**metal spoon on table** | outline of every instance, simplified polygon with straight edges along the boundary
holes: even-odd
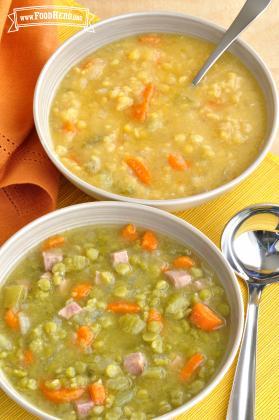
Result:
[[[253,420],[255,416],[255,387],[257,330],[258,318],[258,307],[262,292],[265,286],[279,281],[279,205],[265,204],[260,204],[242,210],[229,221],[223,232],[221,240],[221,249],[233,269],[247,284],[249,294],[246,319],[241,346],[227,413],[226,420]]]
[[[218,59],[224,52],[231,45],[241,32],[265,10],[271,1],[272,0],[247,0],[237,16],[220,41],[216,48],[206,61],[202,68],[197,74],[191,83],[196,86],[201,80],[207,72]]]

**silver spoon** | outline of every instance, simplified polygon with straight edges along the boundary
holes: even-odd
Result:
[[[240,351],[227,413],[226,420],[253,420],[255,416],[255,389],[256,355],[258,313],[258,307],[263,289],[268,284],[279,282],[279,205],[267,204],[259,204],[243,210],[236,214],[227,224],[222,234],[221,243],[222,251],[233,269],[247,284],[249,294],[246,319]]]
[[[225,33],[221,40],[213,52],[206,61],[202,68],[197,74],[191,83],[196,86],[201,80],[207,72],[218,59],[224,52],[231,45],[241,32],[265,10],[271,1],[272,0],[247,0],[243,7],[231,25]]]

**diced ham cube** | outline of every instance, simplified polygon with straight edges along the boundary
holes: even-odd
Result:
[[[114,266],[118,264],[122,263],[126,264],[129,263],[129,258],[127,250],[123,250],[121,251],[115,252],[111,254],[112,260],[112,262]]]
[[[80,419],[81,418],[88,416],[88,415],[94,406],[94,404],[92,401],[88,400],[89,401],[76,401],[75,404],[77,413]]]
[[[133,375],[141,375],[143,372],[146,365],[146,360],[144,354],[140,352],[135,352],[137,353],[132,353],[128,355],[124,358],[124,367],[126,371]]]
[[[19,323],[21,334],[25,335],[28,331],[30,327],[30,321],[28,317],[22,312],[20,312],[18,313]]]
[[[201,279],[203,278],[196,280],[193,282],[194,289],[197,291],[199,291],[205,287],[206,287],[207,283],[206,279]]]
[[[63,255],[61,250],[57,250],[53,251],[49,250],[51,251],[46,251],[42,252],[44,264],[44,267],[46,271],[51,271],[54,264],[55,265],[57,263],[62,261],[63,259]]]
[[[175,288],[182,288],[186,286],[192,282],[192,278],[190,274],[189,274],[185,271],[176,271],[172,270],[174,271],[166,271],[165,273],[166,275],[170,280],[173,284]]]
[[[82,311],[82,308],[75,302],[71,302],[59,311],[58,314],[62,317],[68,320],[69,319],[73,316],[77,314]]]
[[[180,355],[176,355],[172,361],[170,363],[170,367],[175,370],[180,370],[178,369],[182,368],[183,364],[184,364],[184,360]]]

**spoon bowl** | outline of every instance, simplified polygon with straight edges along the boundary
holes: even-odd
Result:
[[[221,240],[222,251],[233,269],[248,285],[248,299],[247,314],[239,357],[232,390],[226,420],[253,420],[255,416],[255,388],[258,311],[259,304],[262,292],[265,286],[272,283],[279,282],[279,205],[271,204],[259,204],[242,210],[233,217],[225,227]]]
[[[238,213],[229,221],[224,230],[222,235],[221,246],[223,253],[236,273],[246,281],[253,282],[260,282],[260,284],[268,284],[278,281],[279,271],[279,206],[271,204],[263,204],[244,209]]]

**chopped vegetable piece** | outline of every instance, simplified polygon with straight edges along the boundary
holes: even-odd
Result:
[[[138,237],[138,235],[136,227],[134,224],[128,224],[123,228],[121,233],[123,238],[129,240],[129,241],[133,241],[137,239]]]
[[[65,239],[63,236],[55,236],[50,238],[49,238],[43,243],[43,247],[42,248],[44,251],[52,248],[61,247],[64,245]]]
[[[11,309],[8,309],[5,314],[4,319],[8,327],[14,330],[19,330],[20,326],[18,314]]]
[[[148,84],[147,84],[143,92],[143,99],[141,103],[136,104],[132,106],[132,113],[135,119],[141,122],[145,121],[147,117],[147,114],[150,102],[155,92],[155,85],[151,83],[150,83]]]
[[[4,291],[4,307],[7,308],[11,308],[16,310],[19,309],[20,304],[24,301],[27,295],[27,287],[23,285],[11,285],[13,286],[8,286],[4,288],[3,293]]]
[[[148,323],[154,321],[162,323],[163,321],[162,316],[158,310],[154,308],[152,308],[149,310],[148,317],[147,321]]]
[[[122,330],[128,334],[137,335],[142,332],[146,325],[144,321],[142,320],[138,314],[132,314],[128,313],[126,314],[121,316],[119,320],[119,324]]]
[[[66,155],[67,159],[68,159],[78,164],[80,164],[80,160],[79,160],[78,156],[77,156],[73,153],[69,153]]]
[[[107,306],[107,310],[117,313],[125,314],[128,313],[139,313],[141,310],[140,306],[138,304],[125,301],[119,301],[117,302],[113,302],[108,304]]]
[[[205,331],[213,331],[223,326],[225,321],[221,318],[207,306],[205,304],[201,303],[196,303],[193,307],[190,315],[190,319],[193,324],[197,327]]]
[[[85,348],[90,346],[92,344],[94,337],[94,335],[91,329],[87,326],[81,326],[77,331],[77,341],[80,346]]]
[[[67,388],[61,388],[56,390],[48,389],[44,384],[40,384],[40,388],[45,397],[49,400],[55,403],[65,403],[77,400],[78,399],[84,394],[85,390],[84,388],[77,388],[73,389]]]
[[[188,360],[183,368],[180,373],[180,377],[183,381],[187,381],[195,374],[197,370],[205,360],[204,356],[200,353],[196,353]]]
[[[173,262],[173,266],[176,268],[190,268],[194,266],[195,264],[193,259],[188,256],[179,256],[181,257],[177,257]]]
[[[63,124],[63,130],[67,132],[75,132],[77,131],[77,127],[76,126],[73,122],[69,121],[65,121]]]
[[[176,319],[182,319],[185,315],[186,310],[189,306],[189,302],[187,297],[182,295],[182,294],[177,293],[170,296],[167,302],[166,308],[165,309],[165,313],[170,317]]]
[[[146,231],[143,236],[141,244],[142,248],[146,250],[151,251],[156,250],[158,246],[158,240],[155,234],[151,231]]]
[[[136,158],[131,157],[126,159],[126,162],[128,166],[132,169],[134,173],[140,181],[144,184],[149,185],[151,181],[151,177],[150,173],[148,169],[142,161],[137,158]]]
[[[23,358],[24,365],[28,366],[34,363],[34,355],[32,351],[28,349],[27,349],[24,351]]]
[[[139,36],[139,38],[138,38],[141,43],[153,45],[157,45],[161,43],[161,37],[160,37],[156,34],[147,34],[145,35]]]
[[[92,400],[95,405],[104,405],[104,403],[106,399],[106,393],[104,385],[100,382],[95,382],[97,383],[91,384],[89,385],[88,389],[90,396]]]
[[[88,295],[92,289],[92,284],[88,283],[79,283],[81,284],[77,284],[72,290],[72,297],[78,300],[79,300],[88,296]]]
[[[169,154],[168,158],[168,162],[171,167],[175,170],[179,170],[180,171],[185,170],[190,168],[190,163],[184,159],[182,155],[174,154]]]

